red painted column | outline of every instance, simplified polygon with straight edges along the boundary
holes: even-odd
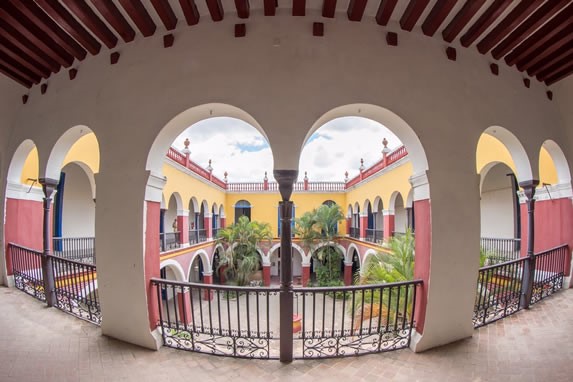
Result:
[[[351,231],[352,218],[351,217],[347,217],[346,220],[346,234],[349,235],[350,235]]]
[[[264,265],[262,266],[263,280],[263,285],[268,287],[269,286],[271,285],[271,266],[270,264],[268,265]]]
[[[352,285],[352,263],[347,264],[346,262],[344,265],[344,282],[345,286],[349,286]]]
[[[392,236],[393,231],[394,233],[395,227],[395,217],[394,213],[390,213],[386,211],[384,211],[384,217],[383,215],[384,223],[384,240],[389,240]]]
[[[416,330],[421,334],[423,333],[425,320],[430,270],[431,248],[431,207],[429,198],[424,200],[414,201],[415,215],[415,225],[416,229],[415,248],[416,258],[414,271],[415,279],[419,279],[423,280],[423,285],[417,290],[415,312]]]
[[[226,226],[226,219],[225,217],[221,217],[220,220],[221,228],[225,228]]]
[[[177,293],[177,299],[179,318],[181,322],[188,325],[193,322],[192,311],[191,307],[190,292],[186,291],[183,293]]]
[[[159,314],[156,287],[151,285],[150,279],[154,277],[160,278],[160,261],[159,254],[160,250],[159,235],[160,213],[160,202],[146,201],[146,222],[145,245],[145,271],[144,269],[146,286],[149,318],[150,329],[155,330],[159,318]]]
[[[189,242],[189,226],[188,213],[185,213],[187,214],[177,216],[177,226],[178,230],[180,233],[180,244],[188,244]]]
[[[368,216],[360,216],[360,239],[362,240],[366,238],[366,230],[368,226]]]
[[[308,265],[303,265],[302,268],[302,286],[305,287],[307,286],[310,279],[310,273],[311,269],[310,264]]]
[[[204,218],[204,228],[205,226],[207,240],[213,239],[212,238],[213,234],[212,225],[212,217],[210,216]]]
[[[206,284],[213,284],[213,278],[212,273],[207,273],[209,274],[204,273],[203,276],[203,283]],[[212,300],[213,298],[213,290],[210,290],[204,289],[204,300]]]

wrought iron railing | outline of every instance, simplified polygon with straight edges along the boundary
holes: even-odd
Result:
[[[180,232],[172,232],[168,233],[160,233],[160,251],[163,252],[180,247]]]
[[[366,235],[365,240],[371,242],[375,243],[379,243],[382,242],[384,234],[383,235],[383,230],[370,229],[366,229]]]
[[[296,308],[300,313],[300,330],[295,338],[294,350],[295,358],[324,358],[349,356],[389,351],[408,347],[415,324],[414,320],[416,297],[416,287],[422,284],[421,279],[407,282],[342,287],[308,288],[295,289]]]
[[[563,282],[566,266],[568,246],[563,245],[534,255],[534,267],[535,271],[533,279],[531,305],[547,297],[563,287]]]
[[[41,260],[42,252],[11,243],[9,243],[8,248],[12,266],[12,271],[14,278],[15,287],[36,298],[41,301],[46,301]]]
[[[279,322],[278,288],[236,287],[171,281],[155,278],[151,280],[156,290],[159,307],[160,320],[158,324],[161,328],[164,345],[183,350],[233,357],[275,359],[279,356],[278,322]]]
[[[99,301],[97,282],[96,266],[55,256],[50,255],[54,278],[55,292],[56,300],[54,306],[65,312],[101,326],[101,311]]]
[[[199,242],[203,242],[207,241],[207,230],[205,229],[199,229],[198,232]]]
[[[215,238],[216,238],[218,233],[221,228],[213,228],[212,231],[212,237]]]
[[[53,254],[58,257],[91,264],[95,264],[95,237],[54,237],[52,240],[53,250]]]
[[[195,244],[199,243],[199,235],[198,230],[194,229],[195,230],[189,230],[189,243],[191,244]]]
[[[480,268],[478,275],[477,289],[474,308],[473,321],[474,327],[480,327],[508,316],[520,310],[520,298],[522,291],[523,271],[525,263],[527,259],[523,258],[504,263]]]
[[[350,230],[350,237],[358,239],[359,237],[360,239],[360,228],[356,227],[351,227]]]
[[[519,238],[492,238],[482,237],[480,240],[480,245],[490,265],[501,263],[517,259],[520,255],[521,241]]]

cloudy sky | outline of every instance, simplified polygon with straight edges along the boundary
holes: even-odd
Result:
[[[174,142],[175,148],[183,149],[185,137],[190,139],[191,159],[205,168],[211,158],[214,175],[222,179],[224,172],[228,172],[228,182],[262,181],[266,170],[270,180],[274,180],[272,176],[273,164],[273,157],[267,141],[254,127],[240,120],[226,117],[219,117],[205,120],[193,125],[183,132]],[[388,147],[392,149],[402,145],[397,137],[381,124],[368,119],[357,117],[344,117],[328,122],[316,131],[306,144],[301,154],[299,170],[299,181],[303,178],[306,170],[310,181],[344,181],[344,171],[349,171],[349,177],[357,176],[360,163],[360,158],[364,158],[364,163],[367,168],[380,159],[383,146],[381,141],[385,136],[389,142]]]

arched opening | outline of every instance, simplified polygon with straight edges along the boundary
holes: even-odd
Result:
[[[319,286],[339,286],[344,285],[344,248],[338,244],[332,243],[325,243],[318,246],[311,254],[311,279],[313,283]]]
[[[366,200],[364,208],[364,211],[366,215],[366,216],[365,239],[370,242],[375,242],[374,236],[375,232],[375,225],[374,227],[375,222],[374,218],[375,216],[373,212],[372,206],[369,200]]]
[[[193,260],[191,264],[188,279],[189,282],[200,283],[204,282],[203,281],[203,274],[205,271],[205,267],[203,263],[202,259],[200,255],[196,255]]]
[[[382,244],[384,237],[384,209],[383,202],[380,196],[377,196],[374,201],[374,207],[373,211],[374,219],[373,217],[374,225],[374,242],[378,244]]]
[[[188,217],[189,225],[189,244],[195,244],[199,243],[199,230],[198,232],[200,210],[198,203],[195,197],[190,199],[188,206],[189,213]]]
[[[409,226],[408,223],[408,216],[402,196],[400,193],[397,193],[394,200],[394,206],[395,228],[393,234],[404,235]]]
[[[356,202],[353,209],[352,222],[351,224],[350,235],[352,238],[359,239],[360,237],[360,207],[358,203]]]
[[[241,200],[237,201],[234,207],[235,211],[235,222],[236,224],[241,216],[246,216],[250,221],[251,219],[251,205],[249,201],[245,200]]]
[[[171,250],[180,247],[181,241],[181,232],[178,226],[179,225],[178,218],[178,212],[181,208],[180,196],[176,192],[169,197],[169,199],[166,210],[165,210],[163,219],[164,233],[160,235],[161,250],[162,252]]]
[[[220,221],[219,210],[217,207],[216,203],[213,203],[211,210],[212,218],[212,235],[215,239],[217,236],[217,234],[220,227]]]
[[[360,267],[360,260],[359,255],[356,249],[352,249],[352,282],[355,283],[359,281]]]
[[[280,245],[277,245],[270,249],[270,265],[271,285],[280,285],[281,265],[280,267],[281,259],[281,252]],[[302,263],[303,259],[302,255],[299,250],[299,249],[293,246],[292,251],[292,267],[293,283],[296,285],[302,285],[303,269]]]

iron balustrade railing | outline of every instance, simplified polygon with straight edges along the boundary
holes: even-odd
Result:
[[[534,257],[534,268],[535,270],[532,284],[531,305],[547,297],[563,287],[564,276],[565,274],[568,246],[564,245],[535,254]]]
[[[215,238],[216,238],[218,233],[221,228],[213,228],[212,231],[212,237]]]
[[[15,287],[36,298],[41,301],[46,301],[46,297],[44,289],[44,284],[42,266],[41,261],[42,255],[41,251],[31,249],[11,243],[8,244],[9,258],[11,262],[12,271],[14,278]]]
[[[55,256],[49,255],[53,270],[56,300],[55,307],[65,312],[100,326],[102,318],[98,293],[96,266]]]
[[[199,229],[198,232],[199,242],[203,242],[207,241],[207,230],[205,229]]]
[[[480,240],[480,246],[486,257],[491,265],[505,262],[517,259],[520,255],[521,241],[519,238],[494,238],[482,237]]]
[[[95,264],[96,259],[95,256],[95,237],[55,237],[52,239],[53,251],[53,255],[70,260],[78,261],[91,264]]]
[[[356,227],[351,227],[350,230],[350,237],[358,239],[360,238],[360,228]]]
[[[195,230],[189,230],[189,243],[191,244],[195,244],[199,243],[199,235],[198,230],[194,229]]]
[[[172,281],[154,278],[151,281],[156,290],[157,295],[160,320],[158,324],[161,328],[164,345],[178,349],[215,355],[248,358],[277,359],[279,355],[278,300],[279,288],[237,287]]]
[[[160,251],[163,252],[180,247],[180,232],[171,232],[167,233],[160,233]]]
[[[370,229],[366,229],[366,235],[365,240],[371,242],[376,243],[380,243],[383,241],[383,237],[384,235],[383,230]]]
[[[294,349],[295,358],[323,358],[340,357],[382,352],[409,347],[412,331],[415,326],[414,320],[417,289],[422,283],[421,279],[407,282],[341,287],[295,288],[295,311],[301,313],[294,316],[300,320],[300,329],[294,340]]]
[[[475,328],[480,327],[508,316],[516,312],[521,309],[520,301],[522,292],[523,271],[527,257],[499,264],[483,267],[479,269],[476,295],[474,307],[473,322]]]

